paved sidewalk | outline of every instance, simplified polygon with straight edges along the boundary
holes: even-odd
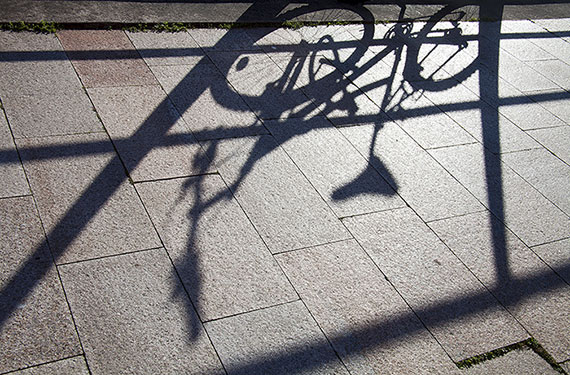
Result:
[[[570,368],[570,18],[503,21],[499,23],[449,22],[305,27],[298,29],[194,29],[178,33],[144,33],[115,30],[62,30],[55,35],[0,32],[0,257],[0,373],[29,374],[182,374],[555,374]],[[444,10],[434,14],[432,20],[451,16]]]

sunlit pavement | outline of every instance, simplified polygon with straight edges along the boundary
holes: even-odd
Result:
[[[0,373],[31,374],[421,374],[554,374],[570,370],[570,18],[468,22],[466,13],[450,6],[416,22],[277,28],[191,29],[173,34],[114,30],[62,30],[54,34],[0,32],[0,256]],[[292,20],[312,9],[290,9]]]

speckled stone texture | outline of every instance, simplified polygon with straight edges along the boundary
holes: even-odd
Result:
[[[227,140],[214,144],[216,155],[215,162],[220,174],[228,184],[234,195],[271,251],[275,253],[350,238],[349,234],[331,210],[272,137],[267,136]]]
[[[364,157],[344,138],[342,134],[323,117],[316,117],[308,120],[292,119],[281,121],[265,121],[266,125],[278,142],[337,215],[341,217],[405,206],[404,203],[388,183],[369,165]]]
[[[302,302],[298,301],[211,322],[205,324],[206,329],[229,375],[244,374],[261,375],[294,373],[299,374],[348,374],[347,370],[339,360],[322,333]]]
[[[156,81],[149,69],[124,32],[119,30],[63,30],[56,33],[85,87],[99,87],[156,84]]]
[[[207,176],[137,184],[137,188],[187,290],[202,320],[210,320],[294,300],[298,297],[259,236],[219,176]]]
[[[198,140],[205,140],[267,133],[261,122],[244,101],[207,57],[192,57],[191,64],[181,65],[153,66],[152,71]]]
[[[57,264],[161,246],[156,233],[133,187],[128,181],[124,170],[106,134],[96,133],[90,134],[21,140],[17,142],[43,224],[44,224],[55,260]]]
[[[409,208],[349,218],[342,220],[348,228],[376,264],[432,333],[454,361],[460,360],[526,339],[528,335],[519,324],[439,239]],[[503,327],[502,331],[496,331],[498,326]]]
[[[0,174],[4,181],[0,186],[0,198],[25,195],[30,194],[29,188],[20,159],[16,150],[13,137],[3,112],[4,111],[0,110]]]
[[[214,169],[187,125],[176,110],[168,97],[159,86],[132,86],[128,87],[93,88],[88,91],[103,122],[129,172],[130,177],[135,181],[188,176],[210,172]]]
[[[8,57],[0,62],[0,97],[15,137],[31,137],[101,131],[103,130],[75,72],[55,35],[24,33],[13,33],[0,31],[0,52],[8,53]]]
[[[570,316],[566,313],[570,308],[570,290],[564,280],[557,275],[532,251],[527,247],[497,219],[488,213],[479,213],[435,222],[429,224],[455,254],[525,328],[558,362],[567,359],[570,355],[570,334],[567,329],[570,325]]]
[[[536,374],[551,375],[559,374],[559,372],[553,369],[543,358],[529,349],[511,351],[504,356],[485,361],[481,363],[465,369],[461,371],[467,375],[503,374],[509,374],[532,375]]]
[[[122,373],[131,372],[143,374],[169,373],[208,374],[224,374],[223,370],[213,349],[164,249],[160,248],[152,250],[60,266],[61,275],[89,366],[93,373]]]
[[[2,261],[0,265],[0,353],[0,373],[11,371],[80,354],[81,349],[60,281],[51,257],[32,197],[14,198],[0,199],[0,234],[0,254]]]
[[[325,333],[349,370],[353,374],[400,373],[429,374],[460,374],[459,370],[436,340],[432,336],[381,272],[354,240],[349,240],[327,245],[280,254],[276,257],[310,311]]]
[[[89,373],[83,356],[77,356],[79,357],[74,357],[33,367],[23,370],[15,372],[14,375],[56,375],[67,374],[88,375]]]
[[[436,158],[453,176],[496,215],[504,220],[505,224],[529,246],[533,246],[547,242],[565,238],[570,236],[570,218],[543,196],[528,183],[501,162],[497,156],[489,154],[478,145],[466,145],[434,150],[430,150],[430,154]]]
[[[385,179],[393,181],[392,185],[398,193],[418,214],[421,218],[427,221],[482,210],[483,206],[424,150],[415,143],[402,129],[392,122],[387,122],[340,129],[341,131],[354,146],[359,150],[362,155],[367,155],[369,162]]]

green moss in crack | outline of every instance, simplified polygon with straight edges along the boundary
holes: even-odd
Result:
[[[58,24],[51,22],[42,21],[38,23],[31,23],[20,21],[18,22],[0,23],[0,30],[3,30],[17,32],[28,32],[43,33],[47,34],[52,33],[56,33],[59,28],[60,28]]]
[[[468,368],[486,361],[501,357],[515,350],[532,350],[552,366],[552,368],[562,374],[566,374],[562,368],[554,359],[535,339],[532,337],[524,341],[507,346],[460,361],[456,363],[457,367],[461,369]]]

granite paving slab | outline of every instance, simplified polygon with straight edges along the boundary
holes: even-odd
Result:
[[[347,370],[340,361],[316,323],[311,316],[302,302],[298,301],[206,323],[205,327],[228,374],[261,374],[265,375],[274,374],[348,374]]]
[[[132,85],[148,85],[157,83],[148,67],[124,32],[119,30],[61,30],[57,35],[83,83],[87,87],[127,86]]]
[[[402,373],[427,374],[460,374],[459,370],[446,353],[376,266],[354,240],[349,240],[327,245],[280,254],[276,257],[290,279],[314,318],[319,324],[346,365],[351,374]]]
[[[125,171],[116,154],[107,135],[103,133],[17,140],[17,145],[20,150],[24,165],[55,260],[57,264],[136,250],[152,248],[160,245],[157,235],[132,185],[128,182]]]
[[[570,361],[567,361],[565,362],[559,365],[561,365],[561,366],[567,373],[570,372]]]
[[[7,57],[0,62],[0,93],[5,111],[15,137],[29,137],[88,132],[103,131],[100,124],[73,68],[56,37],[52,35],[25,33],[11,33],[3,31],[0,35],[0,54],[5,53]]]
[[[551,110],[556,107],[548,103],[557,103],[543,100],[540,94],[552,92],[554,90],[529,91],[523,92],[512,85],[501,77],[497,78],[495,73],[480,65],[476,72],[461,82],[469,89],[489,105],[495,108],[519,127],[524,130],[559,126],[563,124],[560,120],[561,118],[558,114],[564,112],[559,109],[555,111]]]
[[[252,135],[268,133],[261,122],[249,107],[208,58],[192,57],[192,64],[188,65],[166,66],[153,66],[152,71],[167,93],[179,112],[198,140],[203,140]]]
[[[202,320],[211,320],[298,299],[297,295],[249,220],[218,175],[136,184],[137,188],[166,247],[198,313]]]
[[[457,146],[442,149],[430,150],[430,154],[436,158],[454,177],[507,225],[528,247],[564,238],[570,237],[570,218],[529,184],[500,161],[495,155],[491,155],[478,144]]]
[[[204,56],[204,53],[192,37],[187,32],[165,33],[143,32],[127,32],[127,35],[138,52],[149,66],[160,65],[169,65],[192,64],[195,56],[200,57]]]
[[[314,111],[314,106],[307,96],[297,87],[296,82],[286,75],[273,60],[261,51],[257,52],[219,52],[215,51],[208,54],[220,71],[255,113],[262,119],[271,119],[293,117],[303,117]]]
[[[206,374],[224,374],[223,369],[181,284],[164,249],[157,249],[65,265],[59,268],[90,370],[93,374],[122,373],[133,372],[143,374],[170,373]]]
[[[528,375],[538,374],[549,375],[547,374],[555,375],[560,373],[554,369],[540,356],[529,349],[522,349],[510,352],[503,356],[482,362],[469,368],[464,369],[463,373],[467,375],[490,374],[515,374]]]
[[[555,37],[557,33],[553,33],[545,29],[541,24],[542,20],[532,19],[534,20],[520,20],[502,24],[507,27],[506,34],[514,34],[517,40],[522,41],[518,44],[535,45],[545,51],[550,55],[563,61],[570,56],[570,45],[567,40],[561,37]],[[503,39],[500,44],[502,45],[507,41]],[[565,31],[570,30],[567,27]],[[525,47],[528,48],[535,48],[533,47]]]
[[[254,45],[254,41],[248,34],[247,30],[239,28],[227,29],[208,29],[199,28],[188,30],[188,32],[203,50],[207,53],[214,51],[246,51],[259,50],[258,46]]]
[[[335,66],[331,61],[320,55],[315,55],[310,57],[298,56],[289,56],[285,54],[270,54],[271,58],[285,73],[283,77],[287,79],[292,88],[295,84],[314,104],[304,109],[301,116],[295,117],[307,117],[316,108],[334,124],[340,126],[376,120],[382,116],[380,108],[372,101],[339,70]]]
[[[499,66],[492,66],[492,63],[484,58],[481,60],[488,68],[494,72],[498,72],[499,76],[504,79],[518,89],[524,92],[527,91],[553,89],[558,88],[558,85],[530,66],[529,63],[525,63],[507,54],[501,54],[499,60]]]
[[[570,239],[565,239],[563,240],[557,241],[546,244],[533,247],[532,250],[560,276],[570,285],[570,271],[568,267],[568,259],[570,259]]]
[[[274,253],[327,243],[334,241],[350,238],[349,234],[322,198],[271,136],[262,136],[219,141],[211,144],[215,151],[215,162],[219,172],[273,254]]]
[[[480,100],[478,96],[464,86],[459,84],[447,90],[427,90],[423,93],[433,102],[443,109],[449,109],[445,113],[455,121],[488,149],[493,152],[506,152],[539,147],[541,146],[501,113],[502,107],[496,108]],[[560,125],[560,120],[556,118],[545,110],[542,111],[556,120],[556,124]]]
[[[79,357],[74,357],[33,367],[12,373],[15,375],[52,375],[67,374],[88,375],[89,371],[87,367],[83,356],[77,356]]]
[[[565,60],[557,60],[537,61],[526,63],[534,69],[540,72],[558,85],[563,89],[569,91],[570,89],[570,65],[568,65],[568,55]]]
[[[283,121],[266,121],[265,124],[272,134],[335,213],[340,217],[349,216],[404,206],[405,204],[392,188],[351,144],[345,139],[343,135],[324,118],[319,116],[307,120],[299,119],[291,119]]]
[[[570,289],[566,283],[532,251],[527,247],[497,219],[488,213],[484,212],[429,223],[438,235],[474,274],[541,345],[558,361],[566,360],[570,355],[570,317],[567,313],[570,308]],[[532,284],[523,280],[536,279]]]
[[[3,176],[3,182],[0,186],[0,198],[3,198],[30,194],[28,183],[19,157],[15,147],[14,140],[4,114],[2,110],[0,110],[0,175]]]
[[[566,126],[549,129],[539,129],[530,131],[527,133],[539,142],[546,148],[555,155],[566,163],[570,165],[570,127]]]
[[[484,287],[411,209],[406,208],[344,219],[344,223],[360,244],[396,289],[420,318],[453,360],[457,361],[526,339],[528,335],[520,325]],[[497,327],[502,327],[501,331],[497,332]]]
[[[2,220],[0,220],[0,255],[2,259],[0,266],[0,353],[0,372],[7,372],[79,354],[81,349],[64,293],[51,257],[32,197],[0,198],[0,209]]]
[[[392,185],[405,202],[417,212],[420,217],[427,221],[482,210],[483,206],[424,150],[407,135],[402,129],[392,122],[388,122],[384,124],[370,124],[353,127],[342,128],[341,131],[379,173],[388,181],[393,181]]]
[[[472,143],[476,140],[462,128],[463,122],[456,122],[448,115],[438,110],[433,109],[435,113],[428,115],[422,114],[422,110],[428,108],[432,109],[435,105],[429,100],[424,95],[414,100],[409,100],[401,107],[405,111],[412,111],[417,110],[418,114],[408,116],[395,114],[397,123],[424,149],[443,147],[461,144]],[[466,128],[468,131],[472,129]]]
[[[202,149],[192,134],[189,128],[160,86],[130,86],[128,87],[112,87],[87,89],[91,98],[132,179],[136,181],[187,176],[209,172],[212,172],[211,162],[204,157]]]
[[[570,180],[570,166],[566,164],[546,149],[542,148],[540,149],[524,151],[502,155],[501,159],[530,184],[570,217],[570,191],[565,188]]]
[[[548,110],[551,113],[559,118],[562,122],[562,124],[570,125],[570,109],[566,102],[570,99],[570,93],[566,91],[560,90],[545,90],[547,91],[535,92],[531,92],[527,93],[530,97],[539,102],[541,106]],[[546,98],[546,99],[541,98],[541,96],[549,96],[553,99]]]

